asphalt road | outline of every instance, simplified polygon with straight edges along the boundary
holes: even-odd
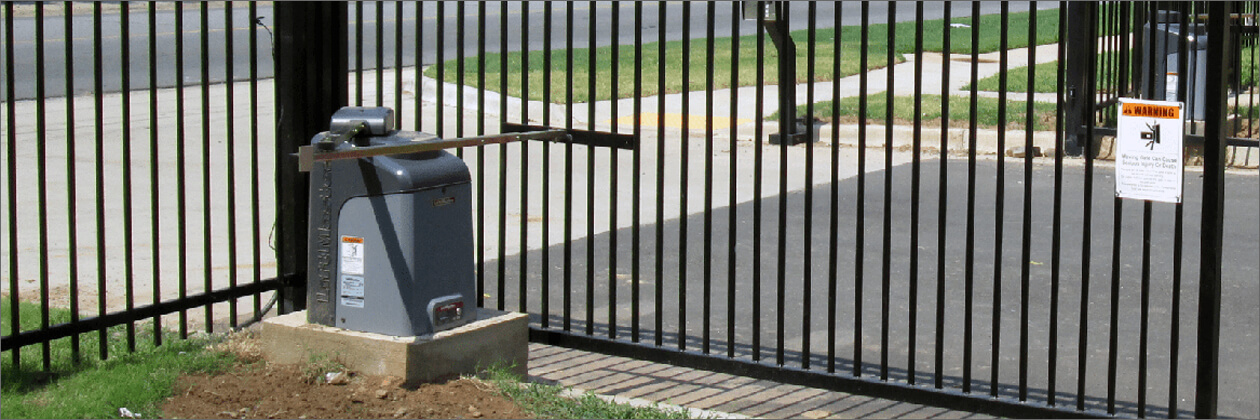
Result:
[[[995,161],[981,161],[977,167],[973,255],[973,302],[967,305],[967,166],[964,158],[948,164],[947,214],[943,222],[937,215],[939,161],[923,163],[917,301],[910,300],[910,164],[893,167],[893,202],[888,274],[890,320],[887,345],[881,346],[883,186],[887,171],[867,175],[865,218],[859,223],[855,209],[856,176],[840,183],[835,339],[828,337],[830,185],[815,187],[812,209],[805,206],[803,190],[787,195],[784,266],[778,275],[779,196],[764,197],[761,237],[753,237],[753,202],[713,210],[712,256],[703,254],[704,215],[689,215],[685,255],[679,245],[679,219],[665,222],[660,309],[657,314],[655,224],[642,227],[639,315],[643,343],[653,343],[658,315],[665,348],[677,348],[682,324],[688,351],[701,351],[707,309],[713,352],[724,356],[733,340],[737,357],[752,357],[753,323],[760,323],[760,355],[765,363],[776,363],[778,311],[775,298],[782,289],[784,364],[801,368],[805,333],[809,332],[810,367],[825,370],[828,343],[835,345],[838,372],[851,372],[859,354],[865,375],[878,375],[882,347],[889,349],[890,376],[905,381],[912,349],[919,383],[930,383],[936,338],[937,227],[946,227],[944,326],[945,383],[957,386],[963,379],[965,308],[972,307],[974,393],[990,391],[992,347],[998,342],[999,392],[1014,398],[1019,382],[1023,161],[1007,161],[1002,242],[996,241]],[[1064,176],[1056,381],[1060,404],[1076,404],[1081,308],[1088,309],[1085,346],[1087,404],[1092,410],[1105,410],[1112,300],[1112,268],[1117,266],[1118,408],[1122,415],[1136,416],[1142,272],[1142,204],[1131,201],[1122,202],[1120,260],[1112,262],[1114,180],[1107,166],[1096,168],[1091,226],[1084,225],[1081,163],[1066,167]],[[1260,358],[1256,358],[1259,288],[1260,227],[1255,224],[1258,183],[1255,175],[1230,173],[1227,178],[1220,371],[1220,416],[1247,418],[1260,412],[1253,390],[1259,386]],[[594,286],[590,312],[596,336],[609,337],[609,308],[615,308],[618,340],[630,340],[632,229],[618,230],[616,273],[611,275],[609,233],[573,241],[571,287],[564,289],[564,246],[550,246],[550,268],[541,266],[542,249],[528,253],[527,309],[536,324],[542,320],[543,272],[548,276],[550,328],[563,328],[567,295],[572,331],[583,333],[588,323],[586,250],[594,245]],[[1049,375],[1053,167],[1039,164],[1033,172],[1028,291],[1029,382],[1031,399],[1044,401]],[[1151,233],[1148,417],[1168,415],[1174,219],[1173,205],[1154,203]],[[1197,311],[1201,177],[1187,171],[1182,262],[1178,384],[1180,417],[1193,415]],[[486,262],[487,293],[494,298],[503,293],[509,309],[519,309],[519,256],[505,259],[506,288],[497,290],[498,263]],[[1088,302],[1082,306],[1082,237],[1090,238]],[[809,283],[805,282],[806,209],[813,213]],[[735,260],[728,258],[730,217],[736,217]],[[855,305],[862,303],[861,344],[855,344]],[[753,286],[757,242],[760,246],[760,289]],[[861,293],[855,287],[857,255],[863,261]],[[911,344],[910,313],[917,315],[916,343]],[[735,337],[728,337],[728,309],[734,313]],[[857,230],[864,232],[863,249],[855,248]],[[711,263],[711,283],[705,286],[705,262]],[[728,290],[735,287],[735,308],[728,306]],[[995,306],[1002,317],[994,330]],[[616,290],[616,303],[610,304],[610,290]],[[760,313],[754,312],[753,301],[760,300]]]
[[[37,59],[43,54],[44,96],[62,97],[67,90],[67,72],[73,75],[70,81],[75,95],[94,92],[96,42],[100,42],[102,91],[121,91],[123,63],[130,63],[130,89],[143,89],[150,86],[149,68],[156,63],[156,84],[160,87],[175,86],[177,57],[183,56],[183,82],[187,85],[199,84],[203,76],[212,82],[223,82],[230,67],[236,81],[250,78],[249,31],[256,31],[257,78],[272,78],[271,46],[274,23],[270,6],[257,7],[258,25],[251,23],[247,6],[235,6],[230,12],[220,5],[208,6],[203,14],[198,6],[188,4],[180,14],[173,10],[156,10],[151,17],[146,7],[135,5],[129,14],[127,52],[123,52],[122,15],[116,12],[101,13],[99,41],[91,11],[76,10],[67,22],[59,7],[47,7],[42,36],[37,35],[36,20],[28,5],[13,14],[14,93],[17,99],[33,99],[37,93]],[[457,37],[461,15],[468,34],[462,52],[470,57],[477,53],[478,5],[459,6],[462,2],[444,2],[441,15],[435,3],[425,3],[417,17],[417,3],[363,3],[363,69],[376,68],[375,47],[383,48],[383,65],[395,67],[395,33],[400,26],[404,35],[403,66],[412,66],[418,55],[424,65],[437,60],[436,35],[439,24],[444,34],[442,53],[448,59],[455,58],[460,50]],[[574,47],[589,47],[593,16],[596,46],[610,45],[615,32],[623,45],[633,42],[633,34],[642,30],[645,43],[657,41],[661,3],[644,3],[644,22],[634,23],[634,5],[626,2],[553,3],[550,10],[554,27],[550,48],[565,48],[568,6],[572,6]],[[547,49],[542,32],[546,9],[543,2],[528,2],[528,11],[521,2],[486,5],[486,50],[501,51],[500,21],[506,16],[508,29],[507,51],[520,51],[522,27],[530,33],[526,48],[533,50]],[[665,2],[667,40],[682,39],[683,3]],[[731,33],[736,8],[722,6],[715,9],[715,31],[720,36]],[[704,5],[691,5],[690,34],[691,38],[704,38],[707,19]],[[349,66],[356,68],[358,5],[350,5]],[[841,3],[842,25],[858,25],[861,21],[861,4]],[[817,8],[818,28],[831,27],[835,2],[819,2]],[[794,3],[789,10],[793,29],[805,28],[809,8]],[[888,3],[871,3],[871,23],[887,22]],[[896,9],[895,21],[914,21],[915,7],[905,3]],[[926,19],[942,18],[944,6],[939,2],[924,3]],[[970,16],[970,5],[955,4],[952,16]],[[998,2],[983,2],[981,14],[998,13]],[[620,24],[616,31],[608,28],[614,8],[620,11]],[[739,20],[740,33],[753,33],[755,22]],[[413,48],[418,27],[426,45],[422,52]],[[1028,10],[1028,2],[1011,2],[1010,9],[1015,12]],[[1056,8],[1058,3],[1042,2],[1038,9]],[[7,87],[0,83],[0,98],[8,99]],[[378,21],[383,35],[379,43],[375,33]],[[182,34],[182,46],[177,48],[177,34]],[[382,8],[379,20],[376,8]]]

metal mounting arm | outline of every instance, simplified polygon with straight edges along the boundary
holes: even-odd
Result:
[[[440,140],[419,141],[406,144],[356,148],[341,150],[328,150],[323,148],[323,140],[317,143],[321,147],[311,146],[300,146],[298,152],[298,168],[300,172],[308,172],[313,169],[315,162],[323,162],[337,160],[389,155],[425,152],[453,148],[505,143],[526,140],[566,140],[570,135],[564,130],[538,131],[480,136]],[[344,141],[345,136],[355,130],[334,134]],[[366,127],[364,123],[355,127]]]

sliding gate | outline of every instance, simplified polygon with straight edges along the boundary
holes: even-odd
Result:
[[[276,102],[249,111],[263,121],[276,121],[276,186],[252,202],[275,202],[275,277],[245,290],[204,295],[222,300],[279,287],[280,312],[303,309],[308,185],[290,154],[324,128],[332,111],[343,105],[390,106],[400,128],[459,137],[541,126],[632,135],[634,142],[611,144],[591,135],[567,141],[483,146],[459,151],[473,172],[477,281],[480,306],[529,313],[534,341],[856,393],[1009,416],[1248,416],[1257,413],[1254,335],[1257,256],[1255,163],[1235,156],[1254,153],[1255,87],[1255,3],[976,3],[408,2],[276,3],[270,13],[250,7],[250,33],[274,29],[273,45]],[[1193,134],[1181,205],[1115,199],[1113,165],[1105,152],[1115,97],[1159,98],[1169,92],[1168,74],[1167,47],[1148,43],[1176,22],[1206,35],[1204,83],[1175,80],[1179,94],[1201,90],[1204,115]],[[14,113],[8,112],[7,212],[25,212],[16,200]],[[37,331],[89,331],[136,318],[99,316]],[[15,329],[4,343],[33,344],[66,336]],[[9,215],[7,245],[31,235]],[[153,304],[145,317],[192,308]],[[7,62],[13,62],[13,23],[6,19]],[[6,88],[9,110],[17,106],[11,81]],[[9,286],[21,288],[12,267]]]
[[[478,282],[482,306],[530,313],[534,341],[884,397],[1018,416],[1215,416],[1218,401],[1231,401],[1228,410],[1255,410],[1231,390],[1218,391],[1218,319],[1225,310],[1249,311],[1246,303],[1222,302],[1221,287],[1248,287],[1248,268],[1221,264],[1223,251],[1255,255],[1255,246],[1222,248],[1223,205],[1254,215],[1254,195],[1225,196],[1224,186],[1256,189],[1254,174],[1223,175],[1225,144],[1249,146],[1212,119],[1202,124],[1202,166],[1187,169],[1184,205],[1114,199],[1112,164],[1103,156],[1071,157],[1083,116],[1102,115],[1107,104],[1076,99],[1109,95],[1151,98],[1134,63],[1108,73],[1098,70],[1139,48],[1143,24],[1169,6],[1187,8],[1212,40],[1202,52],[1209,62],[1207,80],[1221,80],[1256,50],[1237,29],[1255,21],[1235,5],[1107,3],[1085,7],[1053,3],[791,4],[551,3],[350,5],[346,103],[395,107],[401,127],[452,137],[539,126],[631,134],[635,144],[620,148],[583,140],[487,146],[460,152],[474,171]],[[1202,86],[1209,115],[1219,116],[1222,100],[1254,88],[1249,84]],[[801,125],[782,124],[779,105],[795,100]],[[1089,55],[1067,46],[1082,33],[1098,52]],[[1082,82],[1071,71],[1085,65],[1100,75]],[[1234,109],[1230,120],[1254,121],[1251,111]],[[794,99],[780,90],[794,74]],[[1242,242],[1257,240],[1249,227]]]

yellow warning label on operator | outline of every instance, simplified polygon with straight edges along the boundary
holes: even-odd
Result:
[[[1175,105],[1161,105],[1141,103],[1122,103],[1122,115],[1126,116],[1155,118],[1166,119],[1179,119],[1180,108]]]

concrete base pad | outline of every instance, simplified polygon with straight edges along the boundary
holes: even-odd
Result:
[[[262,347],[266,359],[272,363],[291,364],[309,363],[313,358],[327,358],[340,363],[350,370],[362,374],[402,377],[408,384],[427,382],[465,374],[473,374],[494,364],[511,367],[511,371],[524,377],[527,373],[528,353],[528,317],[524,314],[478,308],[476,321],[426,337],[400,337],[353,331],[321,325],[307,323],[306,312],[301,311],[264,320],[261,332]]]

